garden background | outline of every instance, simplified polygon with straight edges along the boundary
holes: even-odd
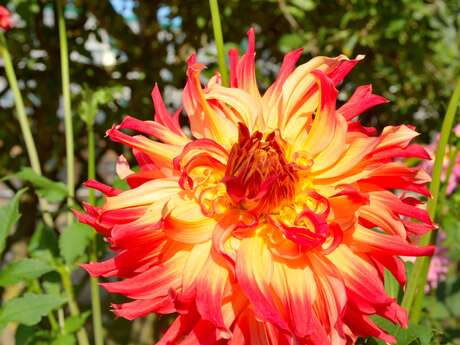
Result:
[[[15,111],[14,96],[5,77],[4,62],[0,63],[0,205],[10,205],[14,195],[24,187],[29,187],[16,202],[22,216],[6,241],[0,261],[0,288],[3,311],[9,300],[23,298],[25,313],[29,308],[36,316],[13,324],[0,311],[1,344],[74,344],[82,327],[86,328],[91,344],[94,327],[91,321],[91,295],[89,277],[78,265],[89,260],[92,235],[60,238],[66,222],[66,153],[58,22],[55,1],[39,0],[0,1],[13,13],[14,27],[5,34],[45,178],[41,179],[25,168],[30,165]],[[367,56],[343,83],[339,100],[346,100],[357,85],[372,83],[374,91],[392,101],[363,115],[364,123],[381,129],[383,125],[402,123],[415,125],[420,135],[418,142],[428,144],[435,140],[460,73],[460,2],[455,0],[400,0],[348,0],[326,1],[302,0],[268,0],[264,1],[221,1],[220,8],[225,49],[247,47],[246,32],[251,26],[256,29],[257,72],[263,89],[273,80],[283,54],[300,47],[305,48],[301,62],[317,55],[335,56],[343,53],[351,57],[362,54]],[[156,82],[162,91],[168,107],[176,109],[180,104],[180,94],[185,82],[186,60],[193,51],[197,52],[199,61],[209,65],[204,75],[211,76],[217,68],[216,50],[208,1],[72,0],[63,3],[68,42],[71,104],[73,120],[75,163],[75,206],[89,198],[88,191],[82,184],[88,177],[88,133],[94,132],[97,179],[108,184],[120,185],[121,181],[114,181],[116,159],[123,147],[104,138],[105,131],[127,114],[150,120],[154,112],[150,93]],[[424,301],[423,327],[399,337],[400,344],[460,344],[460,188],[456,188],[440,201],[438,221],[446,239],[442,242],[445,270],[439,285],[428,292]],[[171,319],[151,316],[131,322],[113,317],[109,304],[122,301],[101,291],[103,334],[105,344],[150,344],[157,338]],[[63,303],[36,310],[24,298],[26,292],[40,293],[62,299]],[[44,260],[48,264],[35,266],[33,274],[25,267],[25,276],[7,270],[8,265],[27,257],[32,265]],[[68,277],[81,313],[68,313],[64,303],[68,297],[62,277]],[[68,331],[65,337],[54,332],[48,312],[66,320]],[[53,230],[39,218],[39,196],[47,200]],[[98,239],[98,258],[109,257],[103,241]],[[55,261],[69,272],[63,274],[50,263]],[[460,137],[451,135],[451,151]],[[6,222],[4,207],[0,222]]]

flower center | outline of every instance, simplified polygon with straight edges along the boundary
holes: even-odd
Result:
[[[290,200],[295,196],[295,190],[298,179],[297,170],[297,165],[287,161],[284,152],[284,142],[277,131],[272,132],[265,137],[262,133],[257,131],[250,135],[248,128],[239,123],[239,134],[238,143],[234,144],[230,152],[225,174],[222,181],[225,185],[229,196],[234,204],[248,210],[258,213],[266,213],[275,208],[283,201]]]

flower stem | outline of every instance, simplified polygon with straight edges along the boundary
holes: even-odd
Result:
[[[61,280],[63,284],[63,287],[67,297],[70,314],[73,316],[79,315],[80,311],[77,303],[75,297],[72,284],[70,271],[67,266],[63,266],[58,270],[61,276]],[[87,334],[83,327],[77,334],[78,341],[79,345],[90,345]]]
[[[228,86],[228,74],[227,69],[225,63],[225,57],[224,44],[222,32],[222,28],[221,24],[219,11],[218,0],[209,0],[210,9],[211,13],[214,36],[216,46],[217,50],[219,70],[221,75],[222,85]]]
[[[61,73],[63,96],[65,130],[66,150],[67,188],[68,195],[67,202],[68,207],[72,206],[75,193],[74,188],[75,181],[74,172],[74,154],[73,131],[70,94],[70,85],[67,41],[65,20],[64,15],[63,0],[56,0],[59,36]],[[61,271],[61,277],[66,294],[68,298],[68,303],[71,315],[79,315],[80,311],[76,302],[71,281],[71,272],[66,266]],[[83,327],[77,334],[79,345],[89,345],[88,335]],[[74,221],[71,212],[68,212],[67,219],[67,223],[70,224]]]
[[[0,48],[6,74],[11,89],[14,95],[17,116],[20,126],[32,169],[38,174],[41,174],[41,169],[36,147],[32,135],[28,119],[26,114],[22,96],[19,89],[14,69],[3,32],[0,31]]]
[[[94,129],[92,125],[87,125],[87,136],[88,144],[87,142],[88,148],[87,146],[88,152],[88,179],[94,179],[96,174],[95,148],[94,135]],[[94,190],[90,188],[88,191],[88,200],[90,204],[94,205],[95,203],[95,199]]]
[[[441,181],[441,177],[443,162],[445,156],[446,148],[453,125],[460,99],[460,79],[456,85],[454,92],[450,100],[446,114],[443,121],[440,138],[436,152],[432,176],[432,181],[430,186],[430,190],[432,197],[428,202],[427,208],[431,218],[435,219]],[[429,266],[431,261],[431,257],[418,257],[415,263],[408,281],[406,292],[403,299],[402,306],[408,310],[412,322],[417,323],[420,319],[423,300],[420,296],[424,293],[424,285],[425,287]],[[436,243],[437,231],[436,229],[421,237],[419,244],[423,246]]]
[[[101,304],[98,279],[91,276],[90,280],[91,292],[92,314],[94,333],[94,337],[95,345],[103,345],[103,332],[101,312]],[[94,133],[93,126],[87,124],[88,154],[88,179],[95,179],[96,165]],[[97,261],[97,236],[93,237],[90,249],[90,257],[91,261]],[[94,189],[89,189],[88,202],[93,205],[95,204]]]
[[[35,143],[31,131],[29,122],[27,117],[23,100],[18,84],[17,79],[13,65],[5,37],[2,31],[0,31],[0,52],[4,62],[4,66],[6,75],[15,100],[16,113],[26,148],[31,167],[36,174],[42,175],[41,167],[39,158]],[[50,227],[53,227],[53,220],[51,216],[48,212],[49,206],[46,200],[39,198],[39,203],[45,224]]]
[[[69,208],[72,206],[75,193],[74,188],[75,179],[74,174],[74,153],[73,130],[71,107],[70,92],[69,67],[68,60],[68,51],[66,31],[65,21],[62,0],[57,0],[57,11],[58,23],[60,52],[61,72],[63,99],[65,129],[66,151],[67,184],[67,191],[68,193],[67,204]],[[68,224],[73,223],[73,217],[70,211],[67,216]]]

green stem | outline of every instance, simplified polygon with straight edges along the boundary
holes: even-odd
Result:
[[[447,111],[443,121],[440,138],[436,152],[432,176],[432,181],[430,187],[432,197],[428,202],[427,209],[432,219],[435,219],[440,188],[443,163],[445,155],[446,148],[452,128],[460,99],[460,80],[459,80],[449,103]],[[416,261],[408,281],[406,292],[403,299],[402,306],[408,310],[410,314],[410,318],[412,322],[416,323],[420,320],[423,298],[418,297],[423,294],[429,268],[431,257],[419,257]],[[423,246],[436,243],[437,231],[435,230],[421,237],[419,244]]]
[[[217,50],[219,70],[221,75],[222,85],[228,86],[228,74],[225,62],[225,57],[224,44],[222,32],[222,28],[221,24],[218,4],[218,0],[209,0],[210,9],[211,13],[213,30],[214,34],[215,42]]]
[[[63,284],[63,287],[67,297],[69,309],[72,316],[76,316],[80,314],[80,310],[76,301],[73,289],[70,270],[65,266],[60,268],[59,272],[61,276],[61,280]],[[77,334],[79,345],[90,345],[87,334],[83,327]]]
[[[68,196],[67,201],[68,208],[72,207],[75,192],[74,189],[75,180],[74,173],[74,153],[73,130],[71,107],[70,92],[69,63],[68,65],[68,51],[65,21],[62,0],[57,0],[57,11],[59,35],[60,52],[61,72],[63,98],[65,130],[66,150],[67,185]],[[68,214],[68,222],[69,224],[73,222],[73,217],[70,211]]]
[[[74,159],[74,153],[73,130],[70,95],[70,83],[68,57],[68,51],[66,29],[63,4],[63,0],[56,0],[57,10],[60,52],[61,72],[63,99],[66,148],[67,187],[68,196],[67,197],[67,204],[69,208],[72,207],[75,194]],[[61,277],[68,299],[68,303],[71,315],[79,315],[80,311],[76,302],[71,281],[71,272],[66,266],[61,272]],[[77,334],[79,345],[89,345],[88,335],[83,327]],[[70,224],[73,222],[72,212],[68,212],[67,219],[67,223]]]
[[[14,95],[17,117],[19,122],[26,148],[32,169],[38,174],[41,174],[40,162],[30,128],[29,122],[26,114],[22,96],[18,86],[17,80],[14,69],[3,32],[0,31],[0,48],[4,63],[5,72],[11,89]]]
[[[13,93],[15,101],[16,113],[24,141],[31,166],[34,172],[41,176],[42,174],[38,153],[32,134],[30,125],[27,117],[23,100],[18,84],[17,79],[5,37],[2,31],[0,31],[0,50],[4,63],[5,72],[11,89]],[[43,218],[46,225],[53,228],[53,221],[51,216],[48,212],[49,206],[46,200],[39,198],[39,204],[43,214]]]
[[[87,132],[88,148],[87,146],[88,152],[88,179],[94,179],[96,174],[96,168],[95,149],[94,130],[92,125],[87,125]],[[90,188],[88,191],[88,200],[90,204],[94,205],[95,203],[95,199],[94,190]]]
[[[90,280],[91,292],[92,314],[94,333],[94,337],[95,345],[103,345],[103,332],[101,312],[101,304],[98,280],[99,279],[91,277]],[[94,136],[94,130],[92,125],[87,125],[88,151],[88,179],[95,179],[96,167],[95,147]],[[92,262],[97,260],[97,235],[92,239],[90,257]],[[95,204],[94,189],[89,189],[88,202],[93,205]]]

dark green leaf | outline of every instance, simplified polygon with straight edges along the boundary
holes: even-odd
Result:
[[[11,201],[7,204],[0,208],[0,254],[2,253],[5,247],[6,239],[10,233],[15,223],[19,220],[20,216],[19,209],[19,203],[21,196],[27,189],[25,188],[18,191]]]
[[[53,256],[59,256],[58,239],[55,231],[47,227],[42,223],[39,223],[35,230],[29,243],[28,250],[30,256],[49,262],[53,262]]]
[[[33,326],[19,325],[16,331],[15,336],[15,344],[18,345],[29,345],[33,344],[36,332],[38,331],[36,327]]]
[[[59,246],[61,254],[67,264],[73,264],[78,258],[84,254],[87,247],[93,235],[93,231],[92,228],[85,224],[79,223],[73,223],[64,230],[59,239]]]
[[[0,271],[0,286],[4,287],[5,286],[11,285],[21,281],[25,281],[34,279],[39,277],[44,274],[53,270],[53,267],[43,261],[36,259],[22,259],[24,260],[17,261],[10,263],[4,267]]]
[[[18,322],[18,323],[30,326],[34,325],[40,322],[41,318],[46,315],[51,311],[59,307],[67,300],[63,298],[58,298],[55,296],[44,294],[37,294],[27,293],[20,297],[10,300],[3,305],[0,311],[0,327],[2,327],[9,322]]]

